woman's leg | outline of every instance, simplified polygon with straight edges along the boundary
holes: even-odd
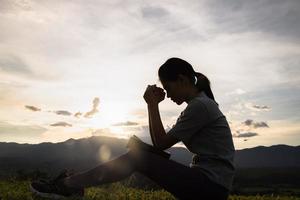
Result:
[[[129,152],[128,152],[115,159],[102,164],[92,169],[82,173],[76,174],[74,175],[64,179],[64,184],[69,187],[78,188],[82,188],[99,185],[101,184],[115,182],[123,179],[129,176],[135,171],[135,167],[133,162],[132,161],[131,156]]]
[[[166,159],[164,157],[151,153],[143,151],[130,151],[125,154],[111,161],[102,164],[88,171],[70,177],[65,179],[64,182],[69,187],[81,188],[119,181],[131,175],[135,171],[139,172],[151,179],[168,191],[170,192],[180,199],[199,199],[203,198],[222,199],[226,199],[228,195],[228,191],[224,188],[212,182],[199,170],[190,168],[174,161]]]

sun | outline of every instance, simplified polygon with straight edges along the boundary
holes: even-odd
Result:
[[[122,105],[115,105],[109,104],[105,106],[102,106],[99,110],[99,112],[92,117],[87,120],[87,125],[91,127],[89,128],[109,127],[110,127],[117,123],[128,121],[129,118],[133,118],[130,115],[131,110],[127,107]]]

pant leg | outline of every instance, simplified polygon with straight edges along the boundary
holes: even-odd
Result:
[[[229,193],[227,189],[209,180],[206,175],[202,173],[200,169],[191,168],[176,162],[172,160],[165,159],[164,157],[151,153],[147,152],[130,152],[135,163],[137,171],[148,177],[165,189],[171,193],[176,197],[180,199],[208,199],[221,200],[227,199]]]
[[[136,170],[135,165],[135,164],[132,159],[130,153],[128,152],[110,161],[101,164],[91,169],[74,175],[66,178],[64,180],[64,184],[70,187],[79,188],[83,188],[100,185],[102,184],[115,182],[124,179],[129,176]]]

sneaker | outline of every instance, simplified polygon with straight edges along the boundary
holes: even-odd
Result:
[[[66,171],[65,171],[60,174],[54,179],[49,181],[45,180],[34,181],[30,184],[30,188],[33,193],[39,196],[54,199],[59,199],[67,197],[83,197],[84,195],[84,189],[82,188],[74,188],[68,187],[63,184],[62,179],[68,177],[70,174]]]

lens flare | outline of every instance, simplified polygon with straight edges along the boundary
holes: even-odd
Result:
[[[102,162],[105,162],[109,160],[111,156],[111,152],[110,148],[106,145],[102,145],[99,149],[99,157]]]

